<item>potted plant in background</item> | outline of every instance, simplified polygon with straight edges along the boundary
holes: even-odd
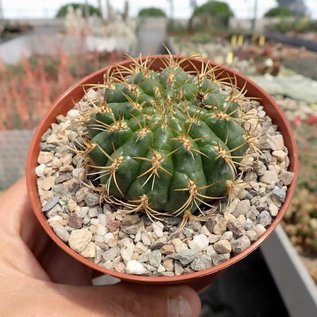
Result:
[[[56,243],[74,258],[96,270],[130,282],[151,283],[156,285],[186,283],[198,288],[208,285],[215,274],[240,260],[259,246],[276,227],[288,207],[294,190],[297,173],[297,152],[290,128],[282,112],[262,89],[242,75],[229,69],[198,58],[184,58],[167,55],[133,59],[98,71],[80,81],[58,99],[40,125],[34,138],[29,154],[27,168],[27,181],[30,199],[35,213],[45,230]]]

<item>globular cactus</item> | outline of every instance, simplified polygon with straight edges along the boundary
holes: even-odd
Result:
[[[96,103],[86,121],[89,137],[89,162],[90,174],[94,176],[108,201],[115,203],[132,212],[146,212],[152,219],[162,215],[179,216],[187,212],[194,213],[197,209],[203,214],[206,208],[210,209],[214,200],[226,195],[228,191],[228,184],[236,179],[239,162],[249,147],[247,134],[243,127],[241,105],[244,99],[243,92],[237,89],[236,85],[217,79],[213,68],[206,61],[201,70],[188,73],[180,66],[184,61],[177,62],[172,57],[163,59],[165,66],[160,72],[151,70],[148,61],[136,61],[128,67],[120,67],[105,76],[105,84],[97,86],[104,89],[104,99]]]

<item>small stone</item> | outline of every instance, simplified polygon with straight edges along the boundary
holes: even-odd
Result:
[[[265,210],[261,212],[257,219],[258,223],[265,227],[271,224],[272,220],[272,218],[270,214],[267,210]]]
[[[95,206],[99,204],[100,198],[99,194],[95,193],[88,193],[84,199],[87,206],[91,207]]]
[[[77,210],[78,209],[79,209],[78,205],[77,204],[73,199],[69,199],[68,203],[67,201],[67,206],[70,212],[73,212]]]
[[[283,150],[284,146],[284,142],[283,137],[282,135],[273,135],[275,136],[270,136],[270,141],[271,149],[274,151],[279,150]]]
[[[83,218],[86,216],[87,216],[89,208],[90,207],[80,207],[79,209],[74,212],[80,217]]]
[[[96,233],[97,235],[104,236],[107,232],[107,231],[106,227],[102,224],[101,225],[100,223],[96,225]]]
[[[273,151],[272,154],[272,156],[277,158],[277,160],[281,162],[285,161],[285,159],[287,155],[287,153],[281,150],[276,150],[278,151]]]
[[[252,181],[256,181],[257,179],[257,174],[255,172],[251,171],[250,171],[245,175],[244,180],[247,184],[248,183]]]
[[[84,200],[84,199],[87,194],[87,188],[83,187],[84,188],[80,188],[75,194],[74,200],[78,203]]]
[[[114,266],[114,270],[118,272],[123,273],[125,270],[125,264],[122,262],[117,262],[119,263],[115,263]]]
[[[271,216],[275,217],[276,216],[277,216],[279,209],[274,203],[270,203],[269,205],[269,209]]]
[[[246,249],[251,245],[250,239],[245,235],[235,240],[231,243],[232,249],[232,251],[236,254],[240,253]]]
[[[246,197],[248,193],[248,191],[244,189],[242,189],[238,191],[237,196],[239,200],[244,200]]]
[[[142,235],[141,239],[144,245],[150,246],[151,244],[151,240],[148,234],[144,232]]]
[[[70,117],[68,118],[73,119],[79,116],[80,114],[80,112],[76,109],[70,109],[67,113],[67,117]]]
[[[283,184],[287,186],[291,184],[292,180],[293,180],[294,174],[293,172],[286,171],[279,175],[279,181],[280,179],[283,183]]]
[[[252,230],[248,230],[247,232],[246,230],[246,234],[251,241],[253,242],[257,240],[258,236],[259,235],[255,232],[257,231]]]
[[[254,230],[257,234],[259,237],[263,235],[266,231],[266,229],[263,225],[259,224],[257,224],[254,228]]]
[[[105,214],[103,214],[99,213],[97,217],[99,221],[99,223],[103,225],[104,226],[106,226],[107,222],[107,219]],[[100,209],[100,213],[102,209],[100,207],[99,211]]]
[[[213,245],[215,251],[222,254],[229,253],[230,253],[232,248],[230,242],[227,240],[220,240]]]
[[[216,255],[217,255],[217,253],[212,245],[209,245],[207,248],[206,253],[208,256],[213,257]]]
[[[77,252],[80,252],[84,250],[84,249],[89,243],[92,239],[92,234],[88,229],[84,228],[83,229],[73,230],[70,235],[69,238],[69,244],[72,249]]]
[[[211,261],[206,258],[207,257],[202,256],[198,256],[191,262],[190,266],[193,271],[199,271],[204,270],[210,267],[211,265]]]
[[[160,221],[156,221],[158,222],[155,222],[152,224],[153,230],[157,237],[159,238],[163,236],[163,230],[164,226]]]
[[[238,201],[238,202],[234,211],[233,210],[233,215],[237,217],[241,214],[247,214],[251,207],[250,202],[248,199],[243,199],[245,200]]]
[[[121,248],[120,253],[122,258],[124,262],[129,262],[132,258],[132,257],[134,250],[135,247],[133,243],[128,239],[123,239],[125,240],[121,240]]]
[[[96,253],[96,247],[95,243],[91,242],[87,243],[89,244],[79,253],[84,257],[89,258],[94,258]]]
[[[280,203],[285,201],[286,195],[286,191],[283,189],[276,186],[271,193],[271,197],[274,202],[276,201],[280,202]]]
[[[112,232],[109,232],[105,234],[104,238],[104,242],[108,244],[112,242],[114,239],[115,241],[115,238]]]
[[[260,177],[260,181],[267,184],[275,184],[278,180],[278,176],[276,171],[274,170],[269,170],[265,172],[264,175]]]
[[[183,248],[183,241],[182,243],[181,239],[177,238],[173,238],[175,239],[171,239],[173,240],[171,241],[175,248],[175,251],[178,252],[182,250]]]
[[[243,223],[242,223],[238,220],[230,220],[229,222],[228,220],[227,226],[228,230],[229,230],[235,235],[233,236],[239,237],[243,235],[244,233],[245,232]]]
[[[115,246],[116,247],[113,247],[103,253],[102,255],[105,261],[109,260],[112,261],[118,256],[119,252],[119,248]]]
[[[128,235],[135,235],[139,230],[139,226],[138,224],[134,224],[134,225],[127,226],[123,226],[121,227],[121,231],[127,234]]]
[[[246,220],[244,224],[244,229],[247,230],[252,230],[254,227],[254,222],[250,219],[249,218],[247,219]]]
[[[211,233],[205,225],[203,225],[201,229],[201,233],[209,237],[211,234]]]
[[[193,230],[195,232],[199,232],[200,234],[202,226],[200,222],[196,221],[190,221],[186,224],[186,228]]]
[[[136,253],[133,254],[137,254],[137,260],[141,263],[148,262],[149,260],[149,253],[143,253],[139,255]]]
[[[56,177],[55,182],[55,184],[58,184],[63,183],[68,180],[71,179],[71,174],[69,173],[63,173]]]
[[[92,207],[90,208],[89,209],[88,214],[90,218],[94,218],[98,216],[98,213],[99,211],[97,207]]]
[[[44,171],[46,167],[45,164],[41,164],[39,165],[35,168],[35,172],[38,177],[44,177]]]
[[[158,268],[161,263],[162,255],[160,251],[159,250],[156,250],[152,251],[149,255],[149,264],[154,267],[157,268]]]
[[[180,263],[176,261],[174,265],[174,269],[175,273],[176,276],[180,276],[184,271],[184,269]]]
[[[190,242],[188,244],[190,248],[199,252],[204,250],[208,247],[209,243],[209,242],[208,238],[204,235],[202,234],[198,234],[200,235],[195,235],[192,241],[188,241]]]
[[[140,218],[138,214],[134,214],[136,215],[125,215],[122,220],[122,222],[121,222],[123,226],[128,226],[137,224],[140,220]]]
[[[157,267],[157,271],[158,273],[162,273],[166,271],[165,267],[164,266],[160,264],[158,268]]]
[[[218,222],[217,222],[213,229],[213,233],[217,235],[222,235],[226,230],[226,220],[224,219],[222,219]]]
[[[62,241],[67,242],[68,242],[69,238],[69,234],[65,227],[60,224],[54,224],[52,228],[55,233]]]
[[[161,249],[160,250],[162,254],[169,255],[175,253],[175,249],[173,245],[171,244],[166,244],[168,245],[163,245]]]
[[[185,266],[189,264],[194,260],[197,255],[197,251],[192,249],[185,249],[187,250],[182,250],[177,253],[168,256],[169,259],[170,258],[180,261],[183,266]]]
[[[264,163],[262,161],[258,160],[254,162],[253,167],[254,170],[258,176],[262,176],[264,175],[266,171],[266,167]]]
[[[221,235],[212,234],[209,236],[208,237],[209,242],[213,244],[214,243],[220,240],[221,236]]]
[[[38,163],[41,164],[46,164],[50,162],[51,161],[52,161],[54,154],[52,152],[48,152],[40,151],[38,158]]]
[[[55,182],[55,177],[53,176],[49,176],[45,178],[44,177],[42,184],[42,189],[46,190],[50,190],[53,186]]]
[[[42,211],[45,212],[46,212],[50,210],[59,202],[60,198],[59,196],[55,196],[53,197],[47,201],[43,207],[42,206]]]
[[[76,229],[80,229],[82,226],[83,222],[81,217],[79,217],[75,214],[71,214],[68,219],[68,225],[72,228]]]
[[[139,243],[136,243],[135,248],[135,252],[140,253],[142,253],[147,252],[148,248],[149,247],[145,245],[141,242],[137,242]]]
[[[159,241],[160,240],[153,242],[153,243],[150,248],[152,251],[155,250],[161,249],[164,245],[165,247],[165,243],[167,242]]]
[[[162,264],[168,272],[169,271],[174,271],[174,267],[173,260],[168,258],[164,260]]]
[[[131,274],[139,275],[143,275],[147,273],[147,271],[145,267],[139,262],[135,260],[131,260],[127,262],[126,269],[126,273]]]
[[[219,254],[213,257],[212,261],[214,265],[217,265],[222,263],[230,259],[230,253],[226,253],[228,254]]]
[[[227,231],[221,236],[221,240],[227,240],[229,241],[233,239],[233,232],[229,231]]]
[[[57,157],[54,157],[52,161],[52,168],[57,169],[61,167],[62,163]]]

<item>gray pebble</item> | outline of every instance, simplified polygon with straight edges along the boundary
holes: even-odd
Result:
[[[265,211],[262,211],[258,217],[258,223],[265,227],[271,224],[272,220],[272,218],[270,214],[267,210],[263,210]]]
[[[210,267],[211,265],[211,260],[207,258],[204,256],[198,256],[191,262],[190,266],[193,271],[199,271],[204,270]]]
[[[60,224],[56,224],[53,226],[53,230],[60,239],[65,242],[68,242],[69,238],[69,234],[65,227]]]
[[[135,235],[139,230],[139,225],[137,224],[132,224],[134,225],[127,226],[123,226],[121,227],[121,231],[129,235]]]
[[[230,253],[226,253],[228,254],[219,254],[213,257],[212,260],[213,264],[216,265],[220,264],[230,259]]]
[[[196,251],[192,249],[185,249],[185,250],[178,251],[180,252],[168,256],[168,258],[173,258],[171,259],[179,260],[183,266],[185,266],[189,264],[194,260],[197,255],[197,251]]]
[[[149,264],[154,267],[157,268],[158,268],[161,263],[162,255],[160,251],[159,250],[156,250],[152,251],[149,255]]]
[[[53,197],[47,201],[45,205],[42,207],[42,211],[45,212],[49,211],[50,210],[59,202],[60,198],[59,196],[55,196]]]
[[[271,198],[275,201],[284,202],[286,197],[286,193],[285,190],[278,187],[275,187],[271,193]]]
[[[91,207],[95,206],[99,204],[100,198],[99,194],[95,193],[88,193],[84,199],[86,204],[87,204],[87,206]]]
[[[244,199],[244,200],[238,202],[238,203],[233,213],[233,215],[237,217],[242,214],[244,215],[248,212],[251,207],[250,202],[248,199]]]
[[[228,230],[230,230],[232,232],[234,236],[239,237],[243,235],[245,231],[244,228],[244,224],[243,224],[238,220],[235,219],[233,220],[228,221],[227,226]]]
[[[140,220],[140,218],[138,214],[134,214],[136,215],[125,215],[122,220],[122,225],[124,226],[128,226],[137,224]]]
[[[236,254],[240,253],[246,249],[251,245],[250,239],[245,235],[235,240],[231,243],[233,252]]]
[[[104,252],[103,252],[102,256],[106,262],[107,261],[109,260],[112,261],[116,258],[120,251],[118,247],[115,246]]]
[[[68,180],[71,179],[72,176],[71,173],[63,173],[56,177],[55,182],[55,184],[58,184],[63,183]]]

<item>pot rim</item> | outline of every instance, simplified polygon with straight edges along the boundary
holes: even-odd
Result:
[[[273,121],[279,128],[283,127],[283,139],[288,143],[287,147],[289,151],[290,166],[288,170],[294,172],[294,177],[287,190],[286,198],[274,220],[263,235],[258,240],[254,242],[245,250],[222,263],[201,271],[188,273],[178,276],[173,276],[169,277],[165,276],[154,277],[122,273],[107,269],[85,258],[77,253],[61,240],[57,236],[49,225],[46,216],[41,210],[42,209],[39,198],[36,179],[35,168],[38,164],[37,161],[41,136],[55,120],[54,109],[65,99],[75,93],[75,90],[92,81],[95,77],[99,77],[110,69],[114,69],[115,65],[129,65],[132,60],[126,60],[114,65],[107,66],[90,74],[74,84],[63,93],[52,105],[45,116],[41,121],[33,137],[28,155],[26,167],[26,179],[28,192],[33,211],[36,217],[45,231],[54,242],[63,250],[75,259],[85,265],[103,274],[107,274],[125,281],[137,283],[146,283],[159,285],[166,284],[175,284],[188,282],[217,273],[234,264],[241,260],[259,247],[261,243],[266,240],[281,220],[289,206],[296,185],[298,174],[298,155],[296,143],[290,125],[283,112],[275,102],[273,98],[254,82],[242,74],[226,66],[217,64],[209,61],[211,65],[221,67],[216,72],[224,72],[229,75],[237,78],[238,85],[240,88],[242,83],[246,83],[246,88],[256,91],[262,100],[261,105],[266,104],[265,111],[272,107],[271,112],[276,114],[279,124]],[[171,55],[152,55],[150,56],[141,58],[142,61],[148,59],[154,62],[161,59],[171,58]],[[194,57],[188,57],[190,62],[200,64],[207,60]],[[172,55],[172,59],[181,60],[187,57]],[[82,92],[80,98],[85,94],[82,88]]]

